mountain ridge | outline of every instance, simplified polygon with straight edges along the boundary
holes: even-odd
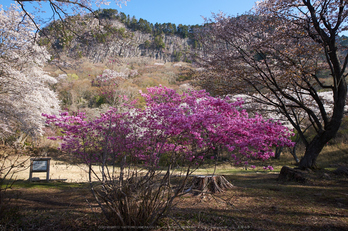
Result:
[[[63,21],[55,21],[42,30],[43,35],[40,41],[40,45],[46,45],[54,56],[64,53],[68,57],[76,59],[86,57],[94,63],[102,62],[119,57],[127,58],[138,57],[148,57],[165,62],[177,62],[181,61],[188,62],[192,62],[191,54],[200,53],[200,47],[193,35],[194,29],[200,26],[184,26],[180,24],[177,28],[175,24],[167,23],[153,25],[142,19],[138,21],[133,17],[132,22],[134,23],[129,23],[120,17],[113,14],[106,10],[108,16],[99,12],[97,14],[82,16],[78,15],[67,18]],[[175,30],[166,30],[165,25],[169,28],[175,28]],[[135,27],[141,22],[142,27]],[[118,11],[110,11],[116,13]],[[160,29],[158,25],[162,25]],[[154,26],[151,29],[150,25]],[[181,29],[178,33],[178,28]]]

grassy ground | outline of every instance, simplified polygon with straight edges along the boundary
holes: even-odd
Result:
[[[280,167],[286,165],[292,166],[293,161],[290,155],[282,155],[281,159],[259,164],[256,170],[244,170],[240,168],[233,168],[227,164],[219,165],[216,172],[224,175],[235,187],[223,193],[198,195],[186,194],[175,201],[176,206],[170,213],[169,217],[162,219],[157,227],[152,228],[156,230],[179,230],[180,226],[186,230],[338,230],[348,230],[348,177],[343,175],[336,175],[330,171],[340,166],[348,166],[348,145],[336,145],[327,147],[318,160],[319,170],[307,172],[308,182],[304,184],[293,182],[279,182],[277,179]],[[13,188],[7,191],[6,212],[0,219],[0,230],[103,230],[102,226],[109,229],[116,227],[107,227],[91,194],[86,183],[67,183],[61,182],[39,183],[29,183],[25,181],[18,181]],[[198,170],[195,174],[210,174],[215,169],[211,166],[207,166]],[[273,165],[277,171],[269,172],[262,170],[262,165]],[[12,200],[7,204],[8,198]]]
[[[346,178],[332,178],[329,180],[321,180],[321,173],[317,173],[312,175],[312,183],[305,185],[301,185],[294,183],[278,183],[276,174],[244,174],[232,175],[225,177],[234,184],[234,188],[222,194],[208,195],[204,197],[199,197],[189,196],[185,198],[180,198],[180,202],[178,206],[173,212],[173,217],[177,218],[178,222],[185,226],[200,226],[207,229],[214,227],[226,229],[255,230],[348,230],[348,214],[347,210],[348,200],[347,189],[348,183]],[[174,224],[172,221],[168,220],[168,224]]]

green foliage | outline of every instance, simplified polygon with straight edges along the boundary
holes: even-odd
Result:
[[[83,58],[83,56],[82,51],[78,51],[77,54],[79,59],[80,57],[80,59]]]
[[[107,103],[107,98],[106,100],[105,96],[98,95],[93,99],[95,99],[95,103],[97,107],[99,107],[103,104]]]
[[[156,49],[163,49],[165,48],[165,44],[162,39],[162,36],[158,35],[157,35],[154,40],[154,45]]]
[[[125,28],[120,28],[118,29],[110,25],[106,25],[105,27],[104,25],[104,32],[98,32],[100,31],[93,33],[93,35],[94,39],[99,43],[105,43],[109,40],[113,39],[116,35],[117,36],[124,38],[127,38],[128,36],[126,32]]]
[[[107,34],[97,34],[94,36],[98,43],[105,43],[106,41]]]
[[[130,18],[129,26],[131,29],[136,30],[137,30],[139,25],[138,26],[138,22],[137,19],[133,16],[131,20]]]
[[[116,19],[118,14],[118,11],[114,9],[99,9],[94,12],[96,16],[97,15],[99,19]]]
[[[125,32],[126,32],[125,28],[121,28],[117,30],[119,31],[118,32],[121,37],[125,38],[126,36]]]
[[[40,46],[46,46],[50,44],[50,39],[45,37],[44,38],[40,38],[38,42]]]
[[[189,38],[193,39],[194,35],[193,36],[194,30],[201,27],[200,25],[184,25],[180,24],[177,26],[172,23],[157,23],[154,25],[146,20],[141,18],[138,21],[135,16],[131,17],[122,12],[117,12],[117,10],[111,9],[105,9],[101,10],[94,11],[99,18],[104,19],[117,19],[124,24],[129,28],[135,31],[141,31],[145,33],[150,33],[155,36],[164,34],[169,35],[178,35],[184,38]],[[197,43],[194,47],[195,48],[197,47]]]
[[[151,42],[148,40],[147,39],[144,43],[144,47],[147,49],[151,47]]]
[[[188,57],[185,57],[184,62],[191,63],[192,63],[192,60],[188,59]]]
[[[200,42],[194,39],[193,41],[192,48],[195,49],[199,48],[201,46]]]
[[[152,31],[153,25],[147,21],[141,18],[140,17],[139,22],[138,20],[135,24],[137,25],[132,29],[137,30],[139,30],[146,33],[152,33]]]
[[[119,19],[122,23],[126,23],[127,16],[122,12],[121,11],[119,15]]]
[[[189,26],[185,25],[179,24],[177,29],[177,33],[183,37],[181,38],[187,38],[189,34]]]
[[[182,56],[182,52],[180,51],[176,52],[178,51],[174,51],[174,55],[173,53],[174,57],[174,61],[177,62],[179,62],[180,61]]]
[[[72,81],[80,79],[79,78],[77,74],[73,73],[74,74],[67,74],[68,78],[68,81]]]

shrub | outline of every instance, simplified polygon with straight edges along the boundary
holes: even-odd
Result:
[[[272,146],[291,146],[292,142],[288,139],[289,131],[281,125],[272,121],[265,121],[260,115],[251,119],[244,110],[240,110],[242,102],[238,101],[230,103],[228,98],[224,99],[211,97],[204,91],[191,91],[185,92],[181,95],[174,90],[163,87],[147,88],[148,93],[141,93],[147,103],[145,109],[138,109],[134,107],[135,102],[125,102],[120,109],[112,108],[106,113],[93,120],[88,120],[82,112],[73,117],[64,112],[58,117],[44,114],[48,122],[64,130],[64,136],[50,138],[63,140],[62,149],[82,158],[89,167],[89,177],[92,191],[102,211],[111,224],[132,226],[141,225],[155,225],[170,209],[175,198],[185,193],[185,188],[188,177],[203,162],[205,155],[209,154],[218,145],[227,149],[237,164],[241,162],[243,158],[256,158],[264,160],[274,156]],[[177,185],[173,186],[173,176],[179,174],[183,175],[182,179]],[[93,165],[99,165],[101,169],[101,174],[97,174],[93,169]],[[182,173],[177,170],[177,166],[182,166]],[[94,179],[98,180],[99,184],[91,184]]]

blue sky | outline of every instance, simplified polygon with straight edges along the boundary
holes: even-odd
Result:
[[[120,8],[111,0],[108,1],[113,2],[108,6],[102,6],[102,8],[112,8],[125,13],[126,15],[135,16],[137,19],[142,18],[152,23],[165,23],[169,22],[177,24],[192,25],[205,23],[202,16],[210,18],[212,13],[218,13],[221,11],[228,15],[235,16],[246,12],[252,9],[256,1],[254,0],[170,0],[130,0],[127,5]],[[9,0],[0,0],[0,4],[4,6],[8,6],[15,1]],[[51,13],[50,9],[44,6],[44,10]],[[29,7],[31,5],[27,3]]]
[[[246,12],[247,11],[251,10],[255,3],[255,0],[177,0],[173,1],[167,0],[132,0],[125,5],[121,9],[113,4],[112,7],[102,7],[105,8],[113,8],[123,12],[127,15],[134,16],[138,19],[142,18],[152,23],[165,23],[169,22],[177,24],[193,25],[205,23],[201,16],[210,18],[212,13],[218,13],[221,11],[228,15],[235,16]]]

